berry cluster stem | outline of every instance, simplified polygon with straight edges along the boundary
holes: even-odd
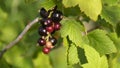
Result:
[[[46,37],[46,41],[49,41],[49,38],[52,37],[50,33],[48,33],[48,35]]]

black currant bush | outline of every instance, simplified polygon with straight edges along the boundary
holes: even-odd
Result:
[[[0,0],[0,68],[69,68],[67,67],[74,68],[119,68],[120,66],[119,57],[120,59],[120,1],[118,0]]]

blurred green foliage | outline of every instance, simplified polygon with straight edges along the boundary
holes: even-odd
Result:
[[[35,24],[25,35],[21,41],[12,48],[5,53],[2,59],[0,59],[0,68],[65,68],[67,67],[65,55],[65,49],[64,47],[60,47],[56,49],[53,50],[49,55],[45,55],[41,52],[41,48],[37,46],[36,47],[39,36],[37,32],[39,25],[40,24]],[[7,44],[15,39],[22,31],[27,24],[39,15],[38,11],[40,8],[45,6],[46,9],[48,9],[54,6],[55,5],[53,1],[49,0],[50,1],[44,0],[0,0],[0,50],[6,46],[6,44]]]

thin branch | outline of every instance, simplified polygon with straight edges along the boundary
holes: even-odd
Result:
[[[6,44],[6,47],[2,49],[1,53],[0,51],[0,58],[2,58],[2,57],[6,51],[14,46],[15,46],[15,44],[19,42],[21,39],[22,37],[23,39],[23,37],[31,27],[32,26],[36,23],[38,22],[39,18],[36,18],[27,25],[26,26],[24,29],[16,39],[8,44],[7,46]]]

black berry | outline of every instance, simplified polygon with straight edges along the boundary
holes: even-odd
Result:
[[[40,27],[39,28],[38,33],[42,36],[46,36],[47,34],[46,28],[45,30],[42,26]]]
[[[41,8],[40,13],[41,17],[46,18],[50,15],[49,14],[44,8]]]
[[[57,43],[57,39],[53,37],[48,39],[50,40],[49,41],[54,45]]]
[[[43,27],[44,26],[44,22],[47,20],[44,18],[39,21],[40,23],[40,25],[41,23]]]
[[[51,19],[50,18],[46,19],[44,19],[44,18],[40,20],[40,22],[42,25],[42,26],[46,27],[47,26],[51,26],[53,24]]]
[[[58,10],[57,10],[53,12],[51,16],[53,22],[58,22],[62,20],[63,16],[62,12]]]
[[[46,44],[46,40],[41,38],[38,40],[38,42],[40,46],[44,46]]]
[[[51,26],[52,25],[52,21],[49,17],[46,21],[45,19],[44,25],[47,26]]]

